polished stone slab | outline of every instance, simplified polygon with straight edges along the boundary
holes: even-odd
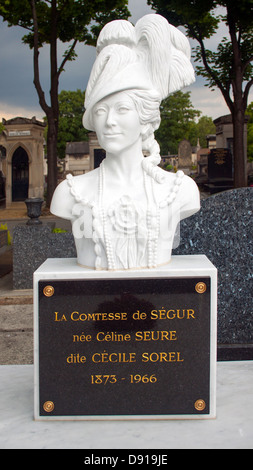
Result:
[[[188,448],[201,449],[205,448],[214,449],[253,449],[253,404],[252,400],[253,380],[253,361],[248,361],[240,362],[220,362],[217,366],[218,371],[217,390],[217,418],[213,420],[182,421],[105,421],[101,422],[59,421],[48,422],[33,420],[33,365],[26,365],[0,366],[0,449],[7,449],[151,449],[167,449]]]

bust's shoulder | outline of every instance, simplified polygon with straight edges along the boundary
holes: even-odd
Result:
[[[176,200],[180,207],[181,219],[189,216],[196,212],[200,209],[200,198],[198,186],[192,178],[186,175],[180,170],[177,173],[165,172],[164,178],[162,184],[162,193],[166,196],[166,200]],[[169,197],[166,195],[169,194]]]
[[[178,171],[177,173],[171,172],[165,171],[167,170],[162,170],[162,172],[160,172],[160,178],[161,176],[160,183],[157,185],[161,187],[162,194],[166,195],[172,191],[176,187],[174,186],[178,186],[177,191],[181,188],[182,185],[186,185],[187,183],[186,178],[187,178],[182,171]]]
[[[72,208],[74,203],[84,198],[89,200],[93,200],[96,196],[97,192],[98,176],[98,168],[85,174],[76,176],[72,176],[71,174],[67,175],[66,179],[61,182],[57,187],[54,193],[51,203],[50,211],[54,214],[60,217],[71,219],[72,217]]]
[[[169,172],[163,170],[163,175],[162,186],[168,190],[173,186],[179,186],[181,191],[180,192],[183,190],[187,190],[188,189],[194,191],[198,191],[198,188],[194,180],[190,177],[184,174],[184,172],[180,170],[175,173]]]
[[[97,168],[85,174],[74,176],[68,174],[64,182],[64,188],[68,188],[72,195],[78,194],[81,197],[92,199],[97,192],[97,187],[99,179],[99,169]]]
[[[87,184],[94,184],[95,181],[97,181],[99,173],[99,168],[94,169],[86,173],[81,175],[73,176],[70,174],[67,175],[65,180],[64,181],[70,186],[75,185],[79,187]]]

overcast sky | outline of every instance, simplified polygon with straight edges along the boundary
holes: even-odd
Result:
[[[0,120],[7,119],[17,116],[31,117],[35,115],[38,119],[42,119],[44,113],[39,106],[37,94],[33,84],[33,54],[27,45],[22,44],[21,39],[25,33],[24,29],[20,27],[14,27],[8,28],[6,24],[0,18],[0,42],[1,46],[0,53]],[[79,44],[77,49],[78,57],[75,61],[67,64],[60,78],[60,91],[63,89],[68,90],[85,89],[87,84],[92,65],[95,59],[95,48]],[[191,91],[191,99],[195,108],[200,110],[202,114],[210,116],[214,119],[229,112],[224,100],[219,90],[212,92],[208,88],[204,86],[204,80],[200,77],[196,77],[196,83],[182,91]],[[40,71],[42,84],[47,96],[49,88],[49,48],[46,46],[40,54]],[[146,0],[129,0],[129,9],[132,15],[131,21],[134,23],[141,17],[146,14],[154,12],[147,4]],[[217,43],[226,32],[225,30],[212,39],[213,44]],[[58,49],[63,52],[66,48],[64,45]],[[253,101],[253,93],[251,93],[249,102]]]

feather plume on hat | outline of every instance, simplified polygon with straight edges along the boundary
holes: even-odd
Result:
[[[91,115],[91,110],[96,103],[110,94],[131,89],[154,89],[159,93],[161,100],[165,98],[171,93],[191,84],[195,81],[194,70],[190,61],[191,52],[188,39],[176,28],[168,23],[164,17],[154,14],[144,16],[138,21],[135,27],[129,22],[125,20],[116,20],[109,23],[102,29],[97,42],[97,57],[92,70],[86,92],[85,106],[86,110],[83,119],[83,124],[87,129],[94,130]]]
[[[162,99],[166,98],[169,94],[189,85],[195,81],[194,71],[190,61],[191,51],[189,42],[185,35],[180,30],[169,24],[165,18],[159,15],[150,14],[145,16],[138,21],[135,27],[137,39],[137,47],[141,52],[144,60],[151,76],[151,79],[156,89],[160,92]]]

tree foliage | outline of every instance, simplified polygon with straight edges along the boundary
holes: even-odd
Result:
[[[99,32],[106,23],[114,19],[125,18],[129,16],[129,12],[127,8],[127,1],[123,0],[33,0],[0,0],[0,13],[4,20],[7,21],[9,26],[17,25],[22,27],[28,31],[22,40],[33,48],[34,46],[34,37],[35,27],[32,15],[32,4],[35,4],[39,30],[39,46],[42,47],[44,43],[51,44],[52,26],[52,17],[53,9],[56,14],[57,26],[57,37],[61,42],[66,43],[76,40],[80,42],[84,42],[91,45],[95,45],[96,39]]]
[[[82,118],[84,111],[84,103],[85,93],[79,89],[75,91],[68,91],[62,90],[59,95],[59,127],[58,132],[57,153],[59,158],[64,158],[65,156],[66,142],[75,142],[84,141],[88,140],[88,131],[83,127],[82,122]]]
[[[206,148],[207,144],[207,135],[216,134],[216,128],[211,117],[205,116],[201,116],[198,121],[198,122],[193,125],[189,133],[189,137],[188,138],[191,143],[191,145],[195,146],[199,140],[200,147],[202,148]]]
[[[195,118],[201,114],[200,111],[194,109],[190,99],[190,92],[184,93],[181,91],[175,92],[177,93],[172,94],[166,99],[162,101],[160,109],[161,115],[161,124],[159,128],[156,132],[156,138],[160,145],[161,149],[161,154],[165,155],[169,154],[177,154],[179,142],[185,138],[189,139],[189,134],[193,125],[195,124]]]
[[[215,133],[215,125],[214,125],[211,117],[203,116],[200,117],[201,112],[193,107],[190,96],[190,92],[186,92],[178,91],[170,96],[161,103],[160,112],[161,110],[161,124],[159,128],[156,132],[156,138],[160,146],[162,155],[177,154],[178,150],[178,145],[181,140],[185,139],[189,140],[192,146],[196,146],[199,138],[200,146],[202,147],[206,147],[206,135]]]

